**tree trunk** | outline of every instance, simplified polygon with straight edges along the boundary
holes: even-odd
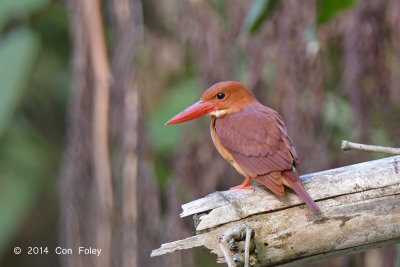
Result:
[[[63,166],[61,175],[61,204],[60,231],[61,247],[73,249],[73,254],[61,256],[62,266],[139,266],[138,226],[139,222],[138,192],[137,188],[140,159],[138,143],[139,136],[140,112],[139,90],[134,81],[136,56],[142,43],[143,29],[141,0],[114,0],[112,8],[113,20],[112,28],[113,36],[110,65],[107,53],[100,6],[101,1],[95,0],[82,1],[78,0],[69,0],[70,24],[73,47],[72,66],[73,76],[72,97],[70,103],[68,132]],[[78,250],[80,246],[101,249],[100,256],[79,255]],[[155,184],[146,186],[144,190],[154,190]]]

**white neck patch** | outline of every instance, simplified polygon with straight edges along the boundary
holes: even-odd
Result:
[[[218,117],[222,116],[226,114],[227,110],[218,110],[214,111],[209,113],[209,114],[218,118]]]

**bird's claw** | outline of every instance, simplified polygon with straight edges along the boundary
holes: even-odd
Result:
[[[253,187],[249,186],[247,186],[247,185],[251,179],[252,178],[248,177],[243,181],[243,183],[237,186],[230,188],[230,190],[239,189],[253,189]]]
[[[241,189],[249,189],[250,190],[255,189],[251,186],[247,186],[237,185],[239,186],[231,187],[230,190]]]

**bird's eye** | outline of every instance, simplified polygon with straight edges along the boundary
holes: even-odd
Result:
[[[218,93],[216,97],[218,97],[216,98],[221,100],[225,98],[225,93],[221,92],[222,93]]]

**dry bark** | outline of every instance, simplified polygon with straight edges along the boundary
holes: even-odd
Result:
[[[290,192],[284,197],[276,197],[260,187],[250,190],[236,190],[214,193],[201,199],[182,205],[181,217],[194,215],[197,235],[181,240],[165,244],[151,253],[153,257],[178,250],[201,246],[205,246],[218,255],[220,261],[225,261],[220,247],[221,239],[235,229],[242,233],[250,226],[255,232],[254,242],[256,250],[252,252],[253,262],[256,266],[277,265],[295,265],[307,263],[330,257],[354,253],[377,247],[396,243],[400,241],[400,156],[362,163],[302,176],[304,186],[320,207],[321,213],[314,213],[306,207],[296,195]],[[240,249],[244,242],[243,234],[237,241],[238,251],[233,249],[230,256],[240,261],[244,258]]]

